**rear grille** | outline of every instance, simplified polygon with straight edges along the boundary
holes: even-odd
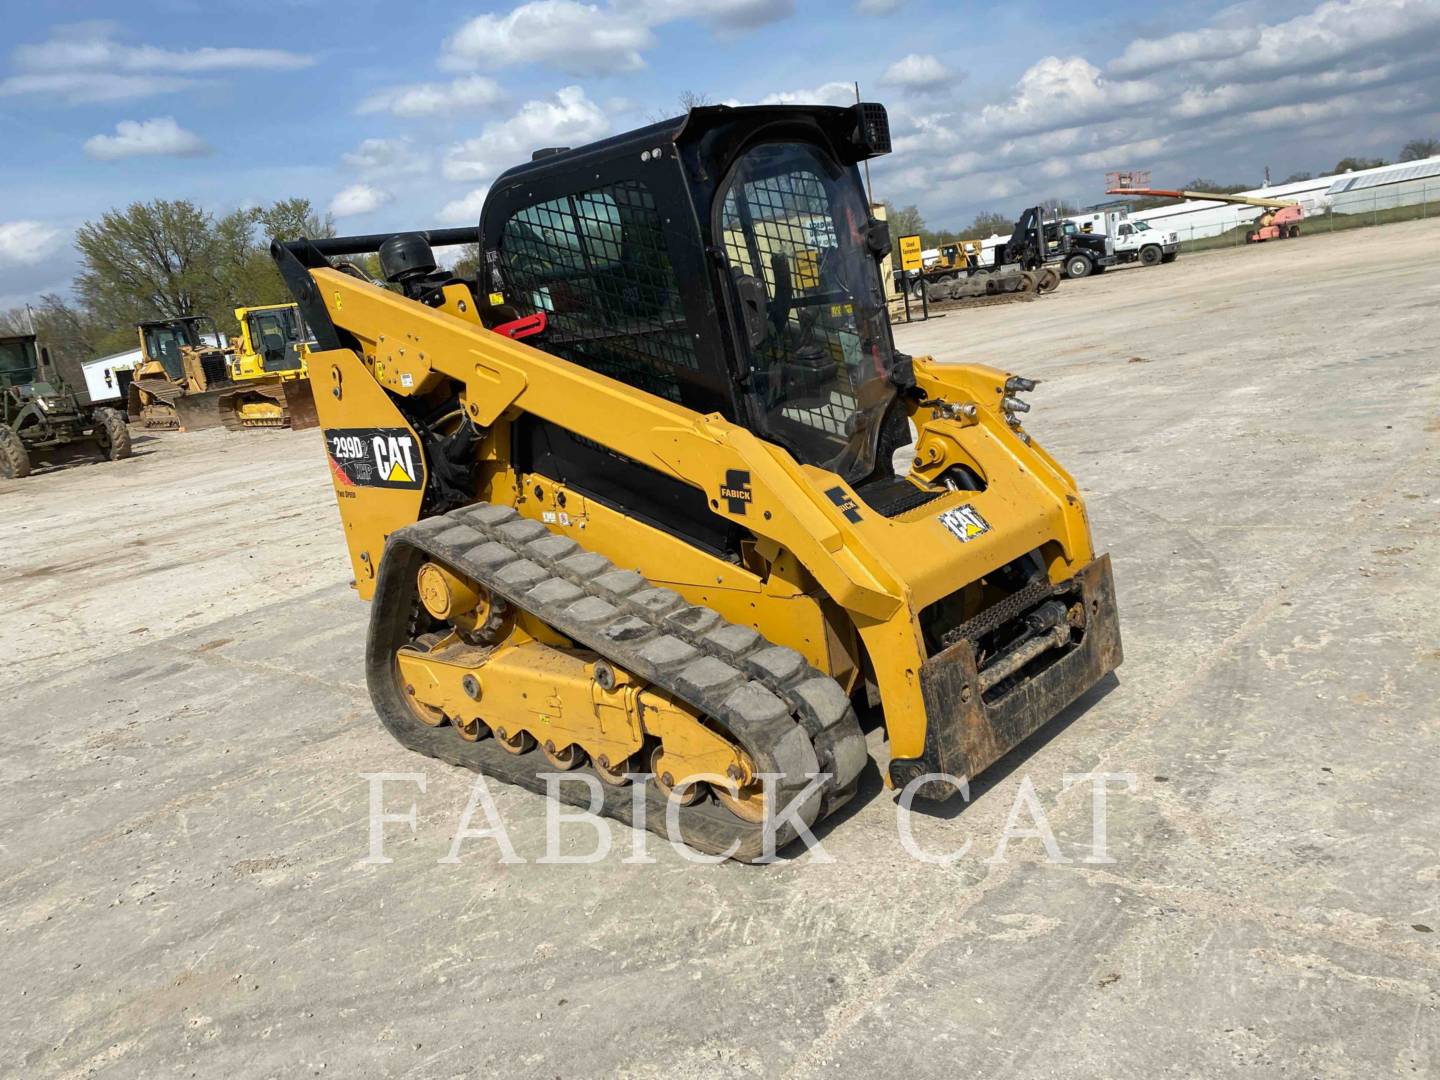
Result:
[[[948,493],[944,491],[925,491],[902,477],[892,477],[857,488],[856,493],[871,509],[887,518],[895,518],[935,500]]]
[[[201,356],[201,364],[207,386],[213,386],[220,383],[225,383],[229,381],[227,364],[223,355],[212,355]]]

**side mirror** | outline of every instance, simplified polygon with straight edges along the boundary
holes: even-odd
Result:
[[[754,275],[736,274],[734,278],[749,345],[752,350],[761,347],[768,335],[768,304],[764,286]]]
[[[884,258],[891,250],[891,242],[888,222],[871,217],[868,221],[865,230],[865,242],[867,250],[878,260]]]

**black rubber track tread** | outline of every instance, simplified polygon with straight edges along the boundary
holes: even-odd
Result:
[[[547,794],[537,770],[548,771],[540,755],[517,757],[499,750],[491,739],[466,743],[448,726],[430,727],[418,721],[400,696],[393,670],[395,650],[409,640],[415,613],[414,576],[426,556],[440,560],[622,668],[632,671],[710,716],[744,746],[759,770],[786,776],[775,796],[782,807],[796,797],[818,771],[831,774],[819,792],[812,792],[796,815],[809,824],[844,804],[867,757],[863,736],[844,690],[792,650],[774,646],[751,629],[728,623],[711,609],[690,605],[678,596],[504,506],[478,503],[402,528],[389,536],[379,572],[367,645],[367,672],[372,696],[383,723],[401,743],[415,751]],[[763,827],[741,821],[718,804],[707,800],[679,810],[680,834],[693,849],[752,862],[765,856]],[[634,824],[633,789],[606,787],[603,813]],[[647,786],[646,826],[664,836],[667,804],[653,784]],[[590,792],[581,785],[560,786],[564,801],[586,806]],[[776,850],[795,837],[788,823],[775,838]]]

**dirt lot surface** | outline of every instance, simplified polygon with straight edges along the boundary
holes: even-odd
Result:
[[[503,864],[492,842],[470,840],[457,864],[442,864],[472,777],[400,750],[372,718],[360,665],[367,608],[354,596],[321,444],[315,432],[139,437],[134,460],[48,469],[0,491],[0,1073],[30,1076],[577,1075],[1336,1077],[1440,1075],[1440,526],[1439,220],[1204,255],[1066,284],[1053,296],[898,328],[902,349],[995,364],[1041,380],[1027,425],[1083,485],[1099,549],[1113,555],[1127,659],[1118,676],[985,776],[968,804],[914,819],[914,840],[931,852],[971,847],[950,866],[916,862],[899,843],[893,799],[874,782],[821,836],[829,862],[810,854],[765,867],[697,867],[651,837],[652,864],[626,863],[633,834],[614,825],[612,856],[592,866],[544,864],[546,801],[498,784],[491,789],[522,863]],[[387,865],[368,865],[368,772],[417,773],[385,786],[386,810],[417,809],[417,827],[386,825]],[[1092,862],[1092,788],[1063,778],[1093,771],[1134,774],[1134,791],[1110,784],[1107,862]],[[1000,845],[1008,816],[1032,792],[1056,838],[1059,862],[1033,837]],[[590,850],[595,830],[567,826],[565,853]]]

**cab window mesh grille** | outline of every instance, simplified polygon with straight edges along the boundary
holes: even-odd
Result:
[[[779,416],[831,437],[840,445],[848,436],[847,423],[858,407],[846,362],[857,341],[851,305],[826,297],[828,283],[821,279],[824,253],[837,247],[833,205],[828,185],[814,172],[797,170],[735,183],[725,197],[722,210],[725,250],[732,267],[762,282],[772,305],[788,289],[791,299],[782,330],[768,336],[757,358],[764,369],[782,365],[801,341],[825,366],[831,386],[822,396],[784,403]]]
[[[507,220],[500,240],[500,261],[510,300],[524,313],[546,312],[549,327],[539,343],[546,351],[656,395],[681,401],[681,384],[700,367],[693,340],[686,326],[679,287],[664,241],[662,224],[652,193],[639,181],[626,181],[522,208]]]

